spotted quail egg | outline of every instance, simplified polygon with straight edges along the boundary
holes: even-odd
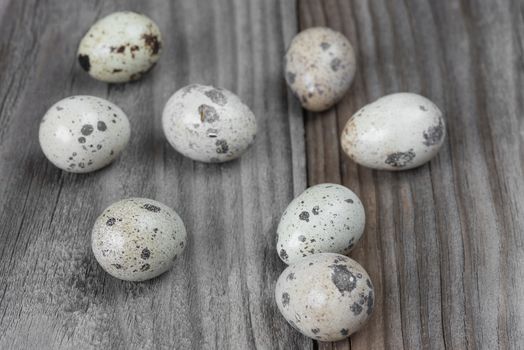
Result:
[[[302,31],[293,38],[285,57],[285,76],[288,86],[299,99],[304,108],[311,111],[321,111],[329,109],[342,98],[352,83],[356,70],[356,59],[354,49],[346,37],[341,33],[325,27],[314,27]]]
[[[357,111],[347,122],[341,136],[341,144],[345,153],[356,162],[367,167],[384,170],[404,170],[417,167],[427,162],[435,156],[443,144],[446,132],[444,119],[441,111],[435,104],[425,97],[412,93],[394,93],[380,98]]]
[[[71,96],[56,103],[48,110],[41,121],[39,129],[39,141],[44,154],[55,166],[68,172],[85,173],[100,169],[113,161],[127,145],[130,137],[130,126],[127,116],[118,106],[101,98],[90,96]]]
[[[97,218],[92,231],[92,249],[96,259],[105,271],[117,278],[129,281],[143,281],[156,277],[171,268],[175,260],[183,251],[186,244],[186,232],[185,227],[180,217],[174,210],[159,202],[144,198],[130,198],[122,200],[111,205]]]
[[[280,257],[285,263],[289,264],[309,255],[324,252],[331,252],[343,254],[348,254],[361,237],[363,233],[365,224],[365,213],[364,208],[358,196],[346,187],[337,184],[326,183],[313,186],[307,189],[289,204],[282,216],[277,229],[277,250]]]
[[[113,13],[95,22],[82,39],[78,49],[78,59],[81,67],[94,78],[108,83],[121,83],[139,79],[145,73],[152,68],[159,58],[162,46],[162,40],[159,28],[151,19],[143,15],[129,11]]]
[[[257,129],[256,118],[250,109],[233,93],[225,89],[202,85],[192,84],[179,90],[168,100],[163,111],[162,123],[165,135],[170,144],[179,152],[194,160],[205,162],[225,162],[239,157],[254,142]]]
[[[359,330],[371,316],[374,305],[374,292],[371,280],[364,268],[355,261],[343,255],[332,253],[322,253],[312,255],[300,260],[286,268],[277,280],[275,291],[276,302],[281,313],[284,317],[293,327],[306,336],[322,341],[337,341],[345,338]]]

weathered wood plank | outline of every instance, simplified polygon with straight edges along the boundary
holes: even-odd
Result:
[[[242,0],[204,1],[62,1],[6,1],[1,4],[0,82],[0,305],[0,349],[101,349],[158,349],[162,348],[197,349],[269,349],[312,348],[312,342],[291,329],[279,314],[273,296],[274,283],[284,266],[274,252],[275,230],[280,214],[294,195],[306,185],[302,115],[297,103],[288,93],[281,75],[283,52],[298,27],[294,2]],[[190,236],[187,249],[172,271],[152,281],[138,284],[118,281],[103,272],[90,252],[89,240],[91,226],[100,212],[113,201],[129,196],[143,196],[157,199],[175,208],[184,220]],[[196,82],[211,84],[234,90],[253,110],[259,122],[259,135],[253,148],[239,160],[220,165],[199,164],[184,158],[169,147],[162,134],[160,118],[163,105],[173,92],[186,84]],[[88,175],[66,174],[53,167],[40,152],[37,137],[39,120],[48,107],[59,99],[74,94],[89,94],[109,99],[126,110],[132,125],[132,140],[120,159],[108,168]],[[79,39],[96,18],[121,8],[146,13],[158,23],[164,35],[164,52],[157,67],[141,81],[124,85],[107,85],[90,79],[77,65],[75,54]]]
[[[522,114],[524,71],[524,3],[520,1],[403,1],[371,0],[367,1],[299,0],[300,28],[327,25],[346,34],[358,50],[359,70],[350,92],[334,110],[319,114],[307,114],[306,132],[309,185],[329,181],[340,182],[357,191],[363,200],[367,213],[367,226],[364,240],[351,255],[370,271],[377,290],[377,309],[370,323],[349,341],[319,345],[323,349],[520,349],[524,343],[524,121]],[[337,137],[348,118],[361,106],[385,94],[398,91],[410,91],[423,94],[441,106],[447,117],[447,142],[436,159],[419,169],[398,173],[372,171],[355,165],[340,150]]]

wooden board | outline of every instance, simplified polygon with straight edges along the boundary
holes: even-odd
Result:
[[[367,214],[365,238],[351,255],[365,266],[374,281],[377,297],[376,311],[368,325],[348,341],[319,345],[324,349],[522,349],[524,342],[524,118],[522,111],[524,104],[524,3],[520,1],[473,1],[299,0],[300,28],[327,25],[346,34],[358,51],[359,69],[350,92],[336,108],[324,113],[306,115],[308,179],[310,185],[322,182],[340,182],[355,190],[363,200]],[[440,106],[446,115],[448,136],[441,153],[430,163],[417,169],[398,173],[374,171],[357,166],[344,155],[338,144],[338,137],[347,119],[360,107],[385,94],[399,91],[411,91],[427,96]]]
[[[274,0],[174,1],[165,0],[145,1],[70,1],[4,0],[0,5],[0,200],[0,349],[234,349],[311,348],[313,343],[293,330],[279,314],[273,297],[275,280],[284,267],[274,250],[276,225],[285,205],[306,186],[302,114],[298,104],[289,94],[282,78],[282,59],[285,48],[296,31],[297,20],[294,2]],[[90,251],[90,231],[95,218],[112,202],[132,195],[154,198],[175,208],[184,220],[189,234],[189,245],[173,270],[159,278],[143,283],[121,282],[104,273]],[[220,165],[208,165],[185,159],[168,145],[162,133],[160,119],[163,105],[174,91],[188,83],[204,83],[224,87],[235,92],[252,108],[259,122],[259,132],[255,145],[239,160]],[[37,140],[39,122],[48,107],[60,99],[74,94],[87,94],[106,98],[121,106],[130,117],[133,138],[122,156],[111,167],[86,175],[68,174],[57,169],[44,158]],[[95,20],[116,10],[133,10],[147,14],[158,23],[164,35],[164,51],[157,67],[140,81],[123,85],[108,85],[91,79],[77,64],[76,51],[80,38]]]
[[[284,267],[274,252],[274,234],[280,213],[294,195],[302,191],[306,184],[303,127],[300,109],[281,79],[283,51],[298,28],[324,24],[346,33],[358,51],[359,70],[349,94],[335,109],[321,114],[305,113],[308,184],[327,182],[343,183],[361,195],[368,214],[365,238],[351,255],[369,270],[377,290],[377,308],[370,323],[348,341],[318,345],[322,349],[519,349],[524,343],[524,126],[522,114],[524,82],[524,5],[521,0],[479,1],[298,0],[298,10],[293,1],[263,0],[191,0],[113,1],[0,0],[0,196],[0,349],[142,348],[227,349],[313,348],[313,343],[290,328],[278,313],[273,298],[274,282]],[[337,140],[346,120],[361,106],[385,94],[399,91],[418,92],[432,99],[444,110],[448,123],[446,144],[436,159],[419,169],[398,173],[372,171],[355,165],[341,151]],[[175,208],[184,219],[191,237],[186,252],[172,271],[153,281],[137,284],[118,281],[103,273],[88,248],[90,230],[95,217],[110,203],[129,196],[153,197]],[[204,165],[181,157],[165,142],[159,121],[163,104],[176,89],[193,82],[212,84],[234,90],[254,111],[261,125],[256,144],[241,160],[221,165]],[[57,170],[43,156],[37,142],[38,122],[47,108],[59,99],[74,94],[89,94],[110,99],[129,114],[133,130],[132,142],[117,163],[92,175],[72,175]],[[140,82],[123,85],[107,85],[90,79],[76,64],[75,53],[80,38],[94,20],[113,11],[126,9],[146,13],[161,26],[166,43],[160,64]]]

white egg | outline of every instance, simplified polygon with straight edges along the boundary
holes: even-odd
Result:
[[[341,144],[345,153],[356,162],[367,167],[383,170],[404,170],[417,167],[427,162],[435,156],[443,144],[446,132],[445,121],[439,108],[427,98],[413,93],[395,93],[380,98],[374,102],[363,107],[349,119],[341,135]]]
[[[147,198],[128,198],[115,203],[108,207],[97,219],[93,227],[91,241],[92,249],[96,259],[105,271],[117,278],[129,281],[142,281],[156,277],[171,268],[178,256],[183,252],[187,237],[185,226],[177,213],[162,203]]]
[[[313,111],[322,111],[330,108],[342,98],[352,83],[356,70],[356,61],[355,52],[351,44],[343,34],[325,27],[314,27],[302,31],[293,38],[285,57],[285,76],[288,86],[299,99],[304,108]]]
[[[278,307],[285,319],[296,329],[306,336],[323,341],[337,341],[347,337],[360,329],[371,316],[374,305],[374,292],[371,280],[365,269],[355,261],[340,254],[329,253],[313,254],[286,268],[277,280],[275,291],[275,296]]]
[[[158,61],[162,46],[162,38],[158,26],[149,18],[143,15],[127,11],[113,13],[99,20],[90,28],[81,41],[78,50],[78,59],[80,64],[93,78],[110,83],[121,83],[139,79],[144,74]]]
[[[40,124],[39,133],[39,142],[46,157],[56,166],[68,172],[85,173],[97,170],[111,163],[127,145],[130,137],[130,126],[127,116],[118,106],[101,98],[90,96],[72,96],[56,103],[46,112]]]
[[[250,109],[234,94],[227,90],[204,85],[192,84],[179,90],[168,100],[163,111],[162,124],[165,135],[170,144],[179,152],[194,160],[205,162],[225,162],[236,158],[246,151],[249,146],[253,144],[257,130],[256,118]]]
[[[277,250],[280,257],[287,264],[293,263],[302,258],[312,254],[328,252],[347,254],[360,239],[364,231],[365,221],[365,213],[364,208],[358,196],[346,187],[335,184],[325,183],[310,187],[292,201],[288,206],[283,214],[277,229]]]

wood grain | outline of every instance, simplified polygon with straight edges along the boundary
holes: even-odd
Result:
[[[271,349],[312,348],[313,343],[293,330],[279,314],[273,297],[275,280],[284,267],[274,250],[276,224],[280,214],[293,196],[305,188],[304,130],[300,107],[287,91],[281,72],[284,50],[297,28],[296,3],[274,0],[166,1],[114,1],[4,0],[0,6],[0,145],[0,349]],[[90,250],[90,231],[95,218],[112,202],[132,195],[156,199],[176,209],[185,222],[189,235],[189,244],[182,258],[169,273],[146,283],[129,283],[110,278],[97,264]],[[260,124],[256,143],[241,159],[220,165],[196,163],[177,154],[167,143],[162,133],[160,119],[163,105],[174,91],[188,83],[202,83],[225,87],[235,92],[252,108]],[[132,126],[132,140],[122,156],[108,168],[85,176],[61,172],[45,159],[38,145],[37,134],[39,122],[46,110],[57,100],[74,94],[87,94],[105,98],[121,106],[128,115]],[[76,51],[80,38],[96,19],[115,10],[132,10],[146,14],[156,21],[164,34],[164,51],[157,67],[140,81],[123,85],[108,85],[91,79],[76,63]]]
[[[321,349],[522,349],[524,342],[524,120],[522,112],[524,104],[524,1],[489,1],[372,0],[354,1],[332,0],[299,0],[300,29],[324,24],[346,34],[358,51],[359,69],[353,85],[344,100],[331,111],[305,116],[309,186],[323,181],[342,183],[359,193],[368,214],[365,238],[351,255],[368,270],[376,286],[377,306],[373,318],[365,328],[346,341],[333,344],[319,344]],[[360,107],[385,94],[399,91],[411,91],[427,96],[441,107],[447,118],[447,140],[439,155],[428,164],[414,170],[397,173],[374,171],[356,165],[343,154],[338,143],[338,136],[348,118]]]

